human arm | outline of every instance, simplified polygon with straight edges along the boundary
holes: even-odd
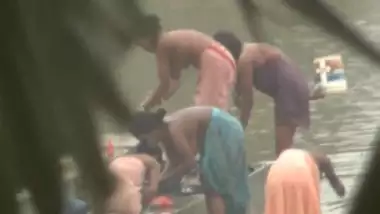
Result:
[[[310,89],[309,98],[310,101],[316,100],[324,98],[326,93],[323,87],[319,85],[313,85],[315,86]]]
[[[147,155],[143,154],[140,155],[136,155],[136,157],[140,159],[143,163],[146,169],[146,173],[148,186],[147,185],[144,189],[144,203],[148,203],[152,200],[155,195],[157,191],[160,177],[160,166],[155,159]]]
[[[153,189],[157,189],[159,181],[160,175],[160,166],[159,164],[154,158],[147,155],[139,155],[139,159],[143,162],[146,168],[147,180],[149,185],[148,188]]]
[[[323,94],[318,94],[320,93],[316,94],[314,94],[314,93],[309,96],[309,101],[313,101],[321,99],[322,99],[326,96]]]
[[[253,76],[252,74],[253,70],[253,66],[252,63],[247,62],[247,63],[242,62],[239,66],[236,89],[236,95],[235,99],[239,99],[238,100],[234,102],[238,102],[237,108],[238,106],[240,110],[240,120],[244,129],[245,129],[248,124],[249,119],[251,115],[251,110],[253,106],[253,85],[252,81]]]
[[[161,180],[166,180],[174,177],[179,178],[186,174],[189,170],[193,169],[196,165],[196,162],[194,154],[193,154],[191,149],[189,146],[189,139],[183,134],[185,133],[180,132],[176,131],[178,132],[173,132],[173,146],[176,152],[178,157],[181,157],[182,162],[178,164],[174,165],[163,174]]]
[[[154,107],[160,104],[161,104],[163,97],[168,94],[170,87],[170,63],[167,50],[164,47],[157,49],[156,58],[158,70],[159,85],[156,89],[143,105],[145,110],[149,110]]]
[[[180,61],[175,58],[177,57],[171,57],[171,61],[170,66],[171,64],[170,77],[170,87],[168,93],[164,95],[163,99],[166,100],[170,99],[177,91],[179,89],[180,83],[181,74],[182,66]]]
[[[331,186],[334,190],[338,196],[343,197],[345,194],[345,188],[343,184],[337,175],[330,160],[326,155],[319,153],[314,153],[313,156],[314,158],[317,162],[319,166],[321,172],[324,173],[324,174],[328,180]]]
[[[163,100],[167,100],[171,98],[177,91],[179,89],[180,85],[179,79],[173,79],[173,77],[170,81],[170,88],[168,92],[168,93],[163,96]]]

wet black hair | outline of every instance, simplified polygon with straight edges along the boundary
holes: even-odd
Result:
[[[223,30],[219,30],[221,31],[217,31],[213,36],[214,40],[218,41],[220,43],[227,48],[227,49],[232,55],[236,61],[238,60],[242,51],[242,43],[238,37],[233,33],[229,31]]]
[[[161,31],[162,27],[160,23],[160,19],[157,15],[152,15],[152,14],[144,16],[138,20],[133,28],[133,32],[132,32],[134,39],[145,38],[150,38],[155,39]]]
[[[129,127],[130,132],[137,138],[138,138],[143,134],[147,134],[164,124],[164,123],[163,119],[166,114],[166,110],[162,108],[161,108],[154,112],[148,112],[142,111],[135,113],[132,117]]]
[[[144,139],[139,142],[135,149],[135,153],[139,153],[146,154],[153,157],[157,160],[158,163],[163,163],[163,152],[162,150],[157,143],[149,142],[145,139]]]

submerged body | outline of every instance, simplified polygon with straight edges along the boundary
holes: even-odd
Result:
[[[275,112],[276,152],[277,157],[284,149],[290,148],[293,142],[293,137],[296,131],[297,127],[309,128],[310,123],[309,100],[322,98],[317,96],[311,97],[308,84],[302,73],[292,61],[277,48],[266,44],[249,43],[244,45],[243,51],[238,62],[238,75],[236,87],[237,95],[235,101],[241,112],[240,118],[244,126],[247,126],[253,104],[253,88],[273,98],[275,104],[274,111]]]
[[[327,178],[332,186],[339,196],[344,196],[345,190],[343,185],[335,173],[329,159],[324,155],[315,153],[315,154],[299,149],[287,149],[280,155],[271,167],[268,174],[265,189],[265,214],[320,214],[320,190],[319,183],[321,175],[324,174]]]
[[[182,29],[165,32],[161,32],[159,27],[158,31],[150,35],[143,35],[136,42],[146,50],[155,54],[156,56],[158,75],[160,83],[158,87],[144,104],[144,108],[147,110],[155,106],[160,105],[163,100],[167,100],[176,92],[179,87],[179,80],[183,69],[192,66],[199,70],[196,94],[194,100],[195,105],[204,106],[214,106],[223,109],[228,109],[229,96],[234,84],[236,76],[236,65],[234,57],[223,45],[216,41],[211,37],[198,31],[190,29]]]
[[[249,200],[248,172],[245,158],[244,139],[244,132],[238,120],[226,112],[213,107],[192,107],[180,110],[166,117],[161,124],[151,131],[143,131],[151,134],[138,134],[136,130],[137,137],[147,137],[162,142],[170,163],[170,167],[164,174],[162,178],[162,182],[171,182],[178,181],[187,173],[196,166],[196,162],[195,157],[198,152],[200,155],[200,172],[202,184],[205,190],[206,202],[209,213],[245,213]],[[143,113],[146,115],[151,113]]]

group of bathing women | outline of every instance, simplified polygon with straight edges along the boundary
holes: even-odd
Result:
[[[141,212],[143,206],[149,203],[157,192],[159,184],[180,182],[181,178],[195,167],[199,167],[201,181],[203,185],[208,214],[245,214],[250,203],[250,195],[248,181],[248,172],[244,144],[244,130],[248,123],[253,103],[253,88],[273,98],[275,105],[276,160],[270,168],[267,178],[265,190],[265,214],[320,214],[319,179],[325,176],[339,196],[345,195],[345,188],[337,176],[328,157],[321,153],[292,148],[293,137],[298,127],[308,128],[310,122],[309,101],[323,97],[323,95],[314,95],[309,92],[308,83],[290,59],[277,48],[266,44],[251,43],[243,44],[233,33],[226,31],[218,31],[212,37],[198,31],[185,29],[163,32],[158,17],[150,16],[145,20],[151,24],[150,28],[141,28],[136,34],[135,43],[144,49],[155,54],[157,63],[159,83],[158,87],[143,103],[144,111],[137,112],[133,117],[130,127],[131,133],[140,140],[136,153],[116,158],[110,162],[110,169],[120,181],[117,190],[109,201],[109,212],[129,214],[136,214]],[[162,108],[154,112],[149,111],[171,97],[178,90],[181,71],[191,65],[198,69],[198,80],[194,106],[179,110],[169,115]],[[229,101],[231,93],[235,104],[240,110],[240,121],[228,113]],[[162,146],[168,158],[169,166],[161,173],[162,153],[158,143]],[[198,153],[201,156],[198,163],[195,158]]]

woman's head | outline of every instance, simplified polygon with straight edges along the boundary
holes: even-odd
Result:
[[[136,147],[136,153],[145,154],[146,154],[156,159],[159,164],[163,164],[163,153],[161,149],[157,143],[155,143],[145,140],[140,140],[139,144]]]
[[[134,30],[133,34],[134,36],[135,43],[140,46],[147,51],[152,52],[154,52],[156,48],[159,37],[161,33],[162,28],[161,26],[159,17],[155,15],[147,15],[142,18],[141,19],[140,21],[136,22],[137,26],[133,28]]]
[[[242,49],[242,44],[240,40],[232,32],[221,30],[222,31],[217,31],[213,36],[214,40],[218,41],[220,43],[227,48],[227,49],[232,55],[236,61],[239,59]]]
[[[132,117],[129,127],[130,132],[137,138],[140,140],[144,140],[145,139],[151,141],[155,141],[159,140],[159,139],[162,134],[163,128],[166,128],[166,124],[163,120],[166,114],[166,110],[165,110],[161,108],[154,112],[147,112],[143,111],[135,113]]]

